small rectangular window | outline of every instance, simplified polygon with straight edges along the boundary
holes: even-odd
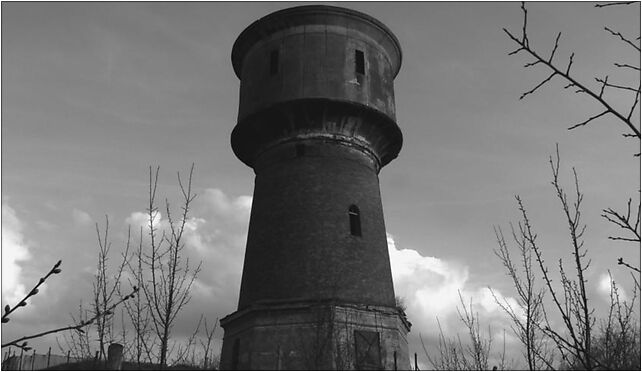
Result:
[[[365,67],[364,52],[359,50],[355,50],[355,73],[364,75],[365,73]]]
[[[348,211],[351,235],[356,236],[361,236],[360,212],[357,206],[355,205],[351,205]]]
[[[295,144],[296,153],[296,157],[301,157],[305,155],[305,146],[302,144],[297,144],[296,146]]]
[[[270,54],[270,75],[275,75],[278,73],[279,57],[279,51],[277,50],[272,50]]]

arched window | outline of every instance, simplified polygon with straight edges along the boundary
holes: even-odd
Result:
[[[348,210],[351,236],[352,235],[357,236],[361,236],[361,230],[360,215],[359,208],[355,205],[351,205]]]

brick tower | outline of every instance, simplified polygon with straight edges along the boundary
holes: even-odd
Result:
[[[366,14],[343,8],[313,5],[281,10],[258,20],[245,29],[235,42],[232,53],[233,70],[240,79],[240,100],[238,122],[231,135],[232,148],[239,159],[254,170],[256,178],[238,309],[220,321],[225,332],[221,357],[221,369],[409,369],[407,340],[410,324],[395,302],[378,177],[380,169],[398,156],[402,143],[402,134],[395,120],[393,81],[401,66],[401,49],[397,39],[385,25]]]

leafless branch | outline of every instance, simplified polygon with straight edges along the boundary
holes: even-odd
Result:
[[[594,120],[604,115],[609,114],[614,116],[631,130],[636,137],[640,138],[640,131],[631,120],[631,115],[626,116],[614,108],[602,97],[602,93],[595,93],[570,75],[570,71],[573,61],[574,53],[569,57],[569,61],[565,71],[560,70],[553,62],[553,55],[557,51],[560,34],[558,34],[553,51],[548,59],[543,58],[529,45],[527,31],[527,10],[523,1],[521,7],[523,14],[523,21],[521,38],[514,35],[504,27],[503,31],[520,47],[508,54],[513,55],[523,51],[527,52],[530,56],[535,58],[535,62],[530,62],[525,66],[532,66],[540,63],[545,65],[552,71],[550,75],[532,89],[524,93],[520,96],[520,100],[533,93],[542,86],[556,76],[559,76],[568,82],[565,88],[572,87],[577,87],[577,92],[586,93],[604,108],[603,112],[579,124],[573,125],[568,129],[573,129],[585,125]],[[618,33],[612,32],[614,35],[618,35],[624,40],[632,44],[628,39],[626,39]],[[639,47],[635,47],[639,52]]]
[[[636,1],[627,1],[623,2],[612,2],[601,4],[595,4],[594,6],[597,8],[601,8],[610,6],[629,5],[634,4],[639,2]]]
[[[601,91],[599,96],[601,97],[604,89],[604,87],[608,87],[635,92],[637,93],[638,89],[632,87],[619,85],[608,83],[608,76],[603,80],[599,78],[595,78],[595,80],[603,84],[602,85]]]
[[[615,62],[614,65],[621,68],[627,68],[632,69],[638,71],[640,71],[640,67],[635,66],[627,64],[626,63],[622,64]]]
[[[622,257],[618,258],[618,265],[623,265],[634,271],[638,272],[639,273],[641,272],[639,268],[633,266],[624,261]]]
[[[630,119],[635,109],[639,102],[641,86],[640,84],[637,89],[634,102],[631,108],[627,117],[627,119],[631,120]]]
[[[26,340],[42,337],[47,335],[68,330],[75,330],[79,332],[84,332],[83,328],[91,324],[98,319],[105,316],[111,315],[117,306],[131,298],[135,297],[138,291],[138,287],[134,287],[131,293],[112,305],[104,312],[96,314],[93,317],[78,324],[68,326],[51,330],[28,336],[25,336],[6,343],[1,346],[3,348],[11,346],[15,346],[25,350],[29,350]]]
[[[632,237],[609,236],[609,239],[635,242],[639,243],[641,239],[640,234],[640,205],[638,202],[637,210],[634,218],[630,215],[632,211],[631,206],[632,200],[630,197],[627,204],[627,209],[626,214],[621,214],[611,208],[605,209],[603,211],[602,217],[619,227],[627,233],[632,234]]]
[[[609,111],[608,110],[593,116],[586,120],[580,123],[574,125],[568,128],[568,130],[571,130],[581,126],[583,126],[596,119],[609,113]]]
[[[60,259],[50,270],[45,276],[40,278],[38,282],[28,293],[28,294],[13,307],[7,304],[4,309],[4,314],[2,315],[1,322],[4,324],[10,321],[9,315],[21,307],[25,307],[27,305],[27,301],[30,297],[34,296],[39,293],[39,288],[51,275],[58,274],[61,272],[60,266],[62,262]]]
[[[519,99],[521,100],[530,94],[534,93],[537,89],[544,85],[544,84],[552,79],[557,73],[554,72],[548,77],[541,82],[533,88],[530,90],[522,94]]]
[[[614,31],[610,29],[611,28],[605,26],[604,29],[610,33],[614,36],[616,36],[620,38],[620,40],[631,46],[639,52],[641,51],[639,46],[635,45],[633,42],[626,38],[619,32]]]
[[[93,288],[93,310],[95,314],[104,313],[111,305],[116,294],[119,290],[123,272],[129,261],[129,257],[130,239],[131,235],[129,229],[124,251],[121,255],[122,259],[114,272],[110,275],[108,267],[111,246],[111,242],[109,236],[109,218],[105,215],[105,226],[102,235],[98,223],[95,224],[98,244],[98,258],[96,275],[92,284]],[[106,343],[112,341],[113,337],[113,313],[97,319],[95,324],[99,349],[98,359],[102,360],[107,358],[106,347]]]
[[[160,342],[159,349],[160,365],[163,369],[167,364],[169,341],[172,327],[176,318],[183,308],[191,299],[190,295],[191,287],[200,271],[201,263],[191,269],[189,259],[183,259],[184,240],[183,235],[188,221],[191,204],[197,196],[192,191],[192,182],[194,166],[192,164],[186,185],[178,173],[178,182],[183,199],[179,219],[175,220],[168,199],[165,200],[165,210],[168,229],[163,229],[161,240],[157,239],[158,221],[157,222],[158,210],[155,200],[159,169],[157,168],[154,176],[150,167],[149,205],[147,210],[151,252],[147,255],[145,264],[149,270],[151,280],[142,287],[150,306],[150,313],[154,330]],[[160,248],[163,243],[167,246],[163,249]]]
[[[554,47],[548,60],[548,63],[552,63],[552,61],[554,57],[554,55],[557,49],[559,44],[559,40],[561,36],[561,32],[559,32],[555,40],[555,42]]]

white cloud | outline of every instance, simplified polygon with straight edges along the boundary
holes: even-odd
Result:
[[[75,224],[76,225],[82,227],[91,225],[93,221],[90,215],[87,213],[81,210],[74,208],[72,211],[72,218]]]
[[[201,271],[193,285],[192,301],[186,310],[195,314],[184,316],[185,321],[198,318],[205,308],[212,319],[222,317],[236,310],[236,302],[238,298],[249,218],[252,201],[252,196],[229,196],[219,189],[209,188],[200,194],[192,210],[184,230],[185,256],[190,260],[190,267],[196,267],[197,263],[202,261]],[[125,221],[135,232],[142,226],[145,234],[149,223],[147,214],[143,212],[133,212]],[[162,234],[160,230],[169,228],[167,219],[159,212],[155,217],[155,223],[159,229],[159,236]],[[195,324],[185,324],[177,328],[190,333]]]
[[[614,288],[617,292],[620,302],[625,302],[628,298],[626,292],[623,288],[615,283],[614,282],[610,274],[608,272],[602,274],[599,279],[597,285],[597,291],[607,303],[610,303],[610,297],[613,286],[615,284]]]
[[[126,223],[132,226],[133,231],[137,231],[140,227],[147,228],[149,224],[149,218],[147,212],[132,212],[125,220]],[[154,224],[157,225],[161,223],[162,215],[158,210],[154,216]]]
[[[454,336],[455,333],[464,331],[462,323],[459,319],[457,308],[461,308],[460,292],[467,307],[472,302],[473,309],[479,317],[481,324],[502,323],[493,325],[494,332],[500,331],[504,328],[509,329],[503,311],[492,296],[491,290],[484,283],[470,283],[469,278],[469,268],[464,264],[433,257],[421,255],[417,250],[397,248],[393,235],[387,234],[388,246],[396,295],[404,299],[407,314],[413,325],[413,335],[428,334],[434,336],[438,335],[437,317],[446,336]],[[497,289],[492,290],[500,301],[507,301],[514,309],[518,310],[518,305],[514,298],[503,296]]]
[[[21,282],[21,275],[22,269],[20,263],[27,260],[31,259],[31,255],[29,251],[29,246],[26,242],[23,233],[23,225],[17,216],[15,210],[3,201],[2,206],[2,300],[12,304],[20,300],[25,294],[25,287]]]
[[[456,307],[459,302],[458,291],[462,291],[468,278],[468,269],[460,265],[433,257],[422,256],[419,252],[409,249],[398,249],[392,236],[388,234],[388,244],[395,291],[397,296],[404,298],[409,313],[414,319],[425,318],[446,317],[455,312]]]

